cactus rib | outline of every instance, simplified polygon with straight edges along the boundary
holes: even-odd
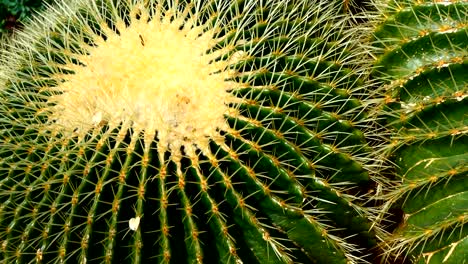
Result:
[[[376,39],[375,46],[379,49],[374,76],[382,81],[387,91],[384,108],[389,126],[394,130],[391,142],[391,158],[397,166],[397,172],[400,178],[394,189],[382,197],[387,200],[385,208],[402,208],[404,217],[395,231],[384,239],[388,246],[387,255],[401,256],[416,263],[461,263],[467,260],[467,217],[468,181],[466,176],[468,160],[467,123],[467,47],[468,40],[466,15],[468,6],[467,1],[389,1],[386,6],[386,18],[376,29],[375,35]]]

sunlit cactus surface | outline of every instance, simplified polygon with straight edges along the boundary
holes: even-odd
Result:
[[[348,15],[342,1],[260,1],[90,0],[69,0],[56,3],[15,36],[1,56],[0,82],[0,258],[6,263],[294,263],[355,263],[373,260],[372,247],[376,245],[375,230],[370,221],[375,213],[361,198],[371,192],[380,169],[378,127],[367,113],[371,97],[361,64],[370,62],[364,49],[357,44],[362,32]]]

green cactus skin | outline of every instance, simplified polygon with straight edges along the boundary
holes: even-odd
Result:
[[[394,130],[391,145],[392,159],[398,168],[397,173],[402,177],[395,190],[383,197],[388,201],[386,207],[402,208],[403,212],[403,220],[392,234],[385,239],[388,246],[388,255],[392,254],[413,260],[418,263],[464,263],[468,258],[468,180],[467,176],[468,152],[467,56],[468,40],[467,23],[468,1],[396,1],[390,3],[387,8],[385,21],[378,26],[375,32],[376,44],[381,49],[376,65],[374,76],[384,81],[387,92],[385,104],[389,124]]]
[[[374,146],[367,142],[377,136],[373,122],[366,114],[366,85],[357,66],[366,53],[351,42],[360,32],[347,24],[346,15],[339,15],[334,7],[342,2],[274,1],[197,1],[190,8],[182,1],[148,1],[143,5],[137,1],[94,1],[75,0],[60,3],[37,18],[11,42],[9,49],[2,54],[0,102],[0,258],[6,263],[267,263],[357,263],[371,258],[369,249],[376,245],[375,231],[370,224],[374,212],[361,201],[372,186],[380,166]],[[147,113],[146,117],[128,111],[138,103],[145,103],[147,90],[153,89],[145,74],[166,71],[170,80],[184,80],[184,74],[173,75],[171,66],[186,65],[189,74],[189,61],[175,62],[159,69],[138,66],[147,56],[140,56],[137,64],[130,53],[119,53],[126,43],[132,43],[131,50],[137,53],[161,44],[152,42],[151,36],[128,29],[134,25],[146,26],[152,21],[174,21],[184,10],[189,11],[184,24],[193,17],[196,25],[208,25],[203,32],[216,28],[211,38],[217,42],[205,55],[216,54],[207,67],[219,62],[227,64],[194,83],[234,70],[229,80],[238,85],[228,93],[218,92],[227,99],[220,104],[215,100],[209,102],[227,109],[222,117],[227,126],[220,125],[200,136],[189,133],[182,138],[174,130],[203,123],[205,116],[195,116],[197,112],[217,109],[197,109],[190,119],[177,112],[186,107],[198,108],[199,99],[169,92],[163,99],[155,93],[153,100],[176,112]],[[148,85],[139,102],[122,100],[135,97],[110,94],[109,86],[117,87],[127,80],[133,80],[128,85]],[[102,68],[95,68],[89,63],[101,46],[115,49]],[[92,89],[80,85],[96,80],[109,85]],[[173,119],[158,124],[148,119],[168,116]],[[169,47],[183,44],[169,42],[167,53],[179,54]],[[109,103],[107,96],[118,99],[122,106]],[[166,82],[154,80],[164,94]],[[95,71],[91,78],[84,78],[87,68]],[[120,71],[105,71],[123,62]],[[134,70],[141,75],[120,77]],[[202,38],[196,33],[193,42]]]

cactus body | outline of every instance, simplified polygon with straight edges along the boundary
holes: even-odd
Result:
[[[0,224],[1,258],[6,262],[28,263],[32,262],[169,263],[351,263],[363,260],[375,244],[374,234],[367,219],[371,215],[358,198],[368,191],[376,162],[367,140],[371,121],[366,115],[366,86],[356,68],[361,52],[348,41],[356,31],[348,28],[345,16],[339,15],[333,3],[294,1],[198,1],[188,4],[184,1],[94,1],[74,0],[49,9],[14,40],[11,48],[2,55],[0,102],[0,144]]]
[[[394,130],[391,144],[393,160],[401,177],[396,189],[384,197],[388,202],[387,206],[397,207],[403,209],[403,220],[388,239],[389,248],[388,253],[414,260],[419,263],[462,263],[468,259],[468,228],[466,224],[468,217],[468,180],[467,176],[468,160],[468,145],[467,62],[468,46],[467,17],[468,5],[466,1],[391,1],[386,12],[387,19],[377,27],[375,34],[377,41],[376,46],[382,48],[374,75],[384,81],[387,92],[385,110],[389,124]]]

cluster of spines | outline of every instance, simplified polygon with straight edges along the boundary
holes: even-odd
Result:
[[[234,66],[239,72],[238,81],[246,85],[233,93],[242,100],[226,118],[232,129],[223,132],[226,141],[211,141],[209,152],[186,148],[182,157],[171,156],[152,138],[126,124],[100,126],[82,138],[67,138],[57,132],[44,129],[41,109],[47,96],[39,87],[54,84],[49,75],[54,69],[36,69],[45,62],[53,65],[54,54],[41,55],[41,51],[25,45],[35,61],[19,64],[24,75],[10,75],[12,82],[5,82],[1,92],[1,111],[5,113],[0,123],[2,131],[1,170],[2,178],[0,196],[2,207],[0,219],[2,250],[2,258],[8,261],[77,261],[84,263],[97,260],[109,263],[121,260],[139,263],[156,259],[160,262],[207,262],[219,259],[226,263],[249,262],[269,263],[311,261],[334,263],[357,262],[365,258],[359,247],[368,248],[375,242],[366,219],[367,211],[361,207],[355,195],[365,193],[370,181],[368,173],[374,164],[363,130],[370,124],[361,101],[366,98],[363,84],[353,66],[360,55],[349,50],[343,17],[329,20],[328,16],[338,16],[329,5],[320,6],[295,2],[251,5],[242,2],[232,2],[232,25],[242,25],[242,30],[231,29],[223,33],[238,39],[236,49],[248,54],[242,62]],[[71,25],[59,21],[51,35],[55,44],[66,43],[56,33]],[[206,254],[211,246],[217,250]],[[95,26],[90,15],[90,27]]]
[[[466,227],[467,218],[466,195],[468,188],[466,177],[468,157],[467,148],[466,99],[467,95],[467,17],[468,5],[466,1],[389,1],[382,11],[385,15],[385,20],[375,30],[376,46],[380,50],[374,75],[383,82],[386,93],[383,110],[387,116],[387,121],[394,131],[390,143],[392,158],[397,168],[400,179],[395,189],[385,196],[387,209],[391,207],[403,209],[402,221],[396,230],[385,241],[388,247],[388,254],[430,263],[461,263],[465,258],[467,236]]]

